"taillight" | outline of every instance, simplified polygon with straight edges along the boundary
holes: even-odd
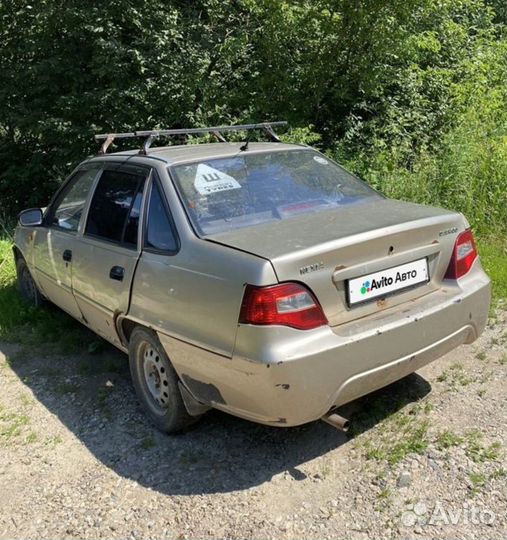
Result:
[[[239,322],[256,325],[282,325],[303,330],[308,330],[327,324],[327,320],[318,302],[310,291],[302,285],[297,283],[283,283],[278,285],[263,287],[247,285],[245,291],[241,309]]]
[[[459,234],[457,237],[450,262],[445,275],[445,279],[458,279],[465,275],[469,271],[478,255],[473,235],[470,229],[468,229]]]

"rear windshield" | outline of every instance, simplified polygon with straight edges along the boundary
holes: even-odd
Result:
[[[304,149],[263,153],[242,152],[236,156],[189,163],[171,168],[175,182],[194,226],[202,236],[269,222],[289,219],[293,216],[355,204],[381,196],[356,177],[314,150]]]

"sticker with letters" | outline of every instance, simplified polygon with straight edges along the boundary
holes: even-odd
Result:
[[[202,195],[208,195],[219,192],[241,188],[241,185],[231,176],[223,172],[203,164],[199,164],[197,168],[194,184],[195,189]]]

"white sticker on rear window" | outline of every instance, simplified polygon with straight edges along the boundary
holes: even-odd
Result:
[[[313,157],[314,160],[320,164],[324,165],[328,165],[329,163],[326,159],[321,156],[317,155]]]
[[[195,189],[202,195],[207,195],[223,191],[241,188],[241,185],[231,176],[223,172],[203,164],[199,164],[197,168],[194,184]]]

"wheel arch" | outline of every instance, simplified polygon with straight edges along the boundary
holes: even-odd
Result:
[[[131,335],[133,331],[136,326],[143,326],[138,323],[124,316],[118,316],[116,323],[117,330],[121,341],[124,346],[128,348],[129,343]]]
[[[129,344],[133,330],[137,327],[156,333],[155,329],[139,321],[133,319],[125,315],[119,315],[116,320],[116,326],[119,337],[122,345],[128,349]]]
[[[15,262],[16,263],[21,259],[26,260],[18,246],[16,246],[15,243],[12,247],[13,254]]]
[[[161,349],[168,361],[175,378],[176,384],[176,389],[182,402],[185,414],[189,416],[191,420],[184,423],[189,425],[198,419],[203,414],[211,408],[208,405],[197,400],[197,399],[187,387],[181,379],[174,366],[164,346],[160,341],[156,330],[142,323],[125,316],[123,317],[118,317],[117,324],[118,331],[125,347],[130,349],[129,344],[132,334],[135,328],[139,328],[144,330],[154,337],[156,343]],[[134,379],[134,373],[131,366],[131,372]]]

